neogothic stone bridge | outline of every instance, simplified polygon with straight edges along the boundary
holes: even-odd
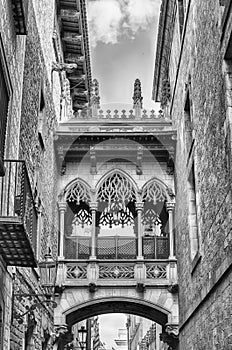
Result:
[[[173,169],[173,159],[175,147],[175,133],[169,120],[164,119],[161,112],[153,112],[148,116],[141,113],[142,101],[137,80],[135,84],[134,103],[134,110],[117,118],[117,113],[112,116],[109,111],[104,117],[99,110],[99,97],[95,81],[95,93],[92,97],[92,109],[89,115],[77,115],[62,120],[56,134],[57,153],[60,161],[61,171],[58,182],[59,188],[58,204],[60,216],[60,237],[57,291],[57,307],[55,311],[55,322],[57,327],[70,326],[84,319],[98,314],[120,312],[140,315],[161,324],[168,337],[172,334],[177,337],[178,314],[177,279],[174,234],[174,214],[175,203]],[[150,121],[144,125],[145,116]],[[132,116],[125,121],[124,116]],[[132,129],[128,137],[128,128]]]

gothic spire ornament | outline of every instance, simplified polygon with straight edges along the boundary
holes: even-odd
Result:
[[[99,84],[96,78],[92,81],[91,98],[91,102],[92,112],[93,116],[97,116],[97,111],[100,107],[100,103],[99,88]]]
[[[134,101],[133,108],[139,107],[142,108],[142,100],[143,100],[141,88],[141,83],[139,79],[137,78],[135,81],[134,85],[134,89],[133,100]]]

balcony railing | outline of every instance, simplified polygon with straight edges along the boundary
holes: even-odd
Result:
[[[132,237],[110,236],[105,237],[98,237],[96,241],[96,254],[97,258],[102,260],[111,259],[115,260],[132,259],[136,259],[137,255],[137,239]],[[168,237],[162,237],[154,236],[152,237],[143,237],[143,255],[144,259],[168,259],[169,255],[169,241]],[[86,237],[66,237],[65,242],[65,259],[83,259],[88,260],[90,256],[91,252],[91,237]]]
[[[25,162],[24,161],[4,160],[5,176],[0,179],[0,253],[8,265],[25,266],[36,266],[36,262],[35,258],[37,238],[37,215]]]

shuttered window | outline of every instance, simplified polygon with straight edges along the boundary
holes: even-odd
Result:
[[[9,95],[4,75],[3,68],[0,60],[0,159],[3,158],[4,154],[5,138],[6,130],[7,118],[9,99]]]

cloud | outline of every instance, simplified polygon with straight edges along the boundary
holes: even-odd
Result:
[[[158,9],[158,2],[155,0],[129,0],[126,9],[127,16],[128,20],[128,24],[131,31],[135,34],[139,29],[145,30],[154,19],[155,16]]]
[[[90,34],[90,41],[92,46],[95,47],[98,41],[100,41],[107,44],[110,43],[114,44],[117,43],[119,34],[120,34],[121,23],[123,19],[123,14],[121,10],[120,3],[116,0],[99,0],[95,1],[89,1],[88,14]]]
[[[88,14],[90,34],[90,41],[92,46],[95,47],[98,42],[115,44],[119,42],[121,35],[126,35],[133,39],[136,33],[140,30],[145,30],[154,19],[158,12],[159,4],[159,0],[89,0],[88,5]]]

